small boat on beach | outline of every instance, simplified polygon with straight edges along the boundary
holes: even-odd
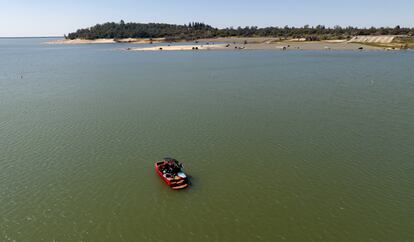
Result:
[[[183,172],[183,165],[175,159],[166,157],[168,158],[165,158],[161,161],[156,161],[155,164],[155,170],[158,175],[163,179],[165,183],[173,189],[176,190],[182,189],[188,187],[189,183],[187,175]]]

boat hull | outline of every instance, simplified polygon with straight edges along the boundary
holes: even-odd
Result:
[[[166,165],[170,162],[166,161],[157,161],[159,162],[155,162],[155,170],[159,177],[169,186],[173,189],[176,190],[183,189],[188,187],[188,180],[187,178],[183,178],[176,175],[175,176],[163,173],[161,167],[164,165]]]

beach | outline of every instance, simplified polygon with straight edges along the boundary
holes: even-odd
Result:
[[[101,39],[64,39],[54,40],[46,42],[46,44],[67,44],[71,45],[82,44],[101,44],[122,43],[130,43],[143,44],[158,43],[165,42],[165,38],[157,38],[153,39],[145,38],[124,38],[120,39],[108,38],[103,38]]]
[[[148,47],[130,48],[126,49],[128,50],[137,51],[176,51],[195,50],[222,50],[227,49],[226,45],[224,44],[219,44],[209,45],[203,44],[205,45],[196,44],[194,45],[160,45]]]
[[[126,48],[127,50],[136,51],[179,51],[202,50],[398,50],[402,48],[402,44],[392,43],[393,37],[382,36],[372,36],[370,37],[355,37],[349,40],[338,40],[308,41],[304,39],[284,39],[273,37],[236,37],[216,38],[202,39],[191,41],[170,42],[163,38],[156,38],[152,39],[148,38],[99,39],[90,40],[88,39],[62,39],[49,41],[45,44],[62,44],[67,45],[90,44],[112,44],[117,43],[142,44],[152,44],[144,47],[139,46]]]
[[[197,43],[186,45],[169,45],[164,44],[148,47],[127,48],[127,50],[136,51],[172,51],[217,50],[382,50],[383,48],[355,43],[326,41],[304,42],[294,42],[290,41],[278,42],[265,42],[261,43],[255,42],[251,43],[238,40],[233,42],[232,39],[210,39],[206,40],[202,40]],[[220,44],[215,43],[220,41]],[[198,44],[202,42],[205,44]]]
[[[348,42],[347,40],[337,40],[315,41],[306,41],[303,39],[298,39],[282,40],[279,38],[254,37],[252,38],[235,37],[233,38],[221,38],[201,39],[200,42],[217,43],[217,42],[229,44],[228,48],[234,49],[261,50],[328,50],[358,50],[362,47],[363,49],[370,50],[377,50],[384,49],[374,46],[366,45],[359,43]]]
[[[79,39],[63,39],[46,42],[46,44],[62,44],[67,45],[90,44],[108,44],[119,43],[142,44],[155,44],[152,46],[127,48],[127,50],[136,51],[178,51],[201,50],[362,50],[380,50],[386,48],[377,46],[360,43],[351,42],[344,40],[313,41],[289,40],[280,41],[280,38],[220,38],[202,39],[195,41],[182,44],[167,42],[163,38],[155,39],[144,39],[129,38],[125,39],[97,39],[93,40]]]

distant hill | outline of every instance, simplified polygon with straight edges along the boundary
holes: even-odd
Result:
[[[237,36],[244,37],[269,37],[292,38],[305,38],[309,40],[346,39],[350,39],[355,36],[380,35],[395,35],[414,36],[414,28],[406,28],[398,26],[392,28],[388,27],[374,28],[375,27],[368,28],[346,27],[335,26],[334,28],[329,28],[322,25],[312,26],[306,25],[302,27],[273,27],[259,28],[254,26],[250,27],[227,28],[219,29],[203,23],[195,22],[184,25],[179,25],[159,23],[125,23],[122,19],[119,23],[109,22],[111,23],[98,24],[92,27],[78,30],[65,36],[68,39],[95,39],[108,38],[112,39],[133,38],[165,38],[168,40],[191,40],[203,38],[226,37],[233,37]]]

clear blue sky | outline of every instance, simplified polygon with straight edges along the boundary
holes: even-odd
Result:
[[[91,0],[71,0],[67,1],[51,0],[0,0],[0,37],[11,36],[39,36],[62,35],[83,27],[88,27],[98,23],[113,21],[117,22],[122,19],[126,22],[158,22],[182,24],[192,21],[204,22],[217,27],[257,26],[261,27],[268,26],[302,26],[306,24],[312,25],[323,24],[327,26],[339,25],[344,26],[350,25],[359,27],[382,26],[393,26],[397,25],[414,27],[414,0],[396,0],[392,1],[374,0],[343,0],[339,1],[317,0],[312,1],[298,0],[289,1],[269,0],[257,0],[253,1],[237,0],[206,0],[202,1],[178,0],[154,0],[150,1],[128,0],[121,1],[109,0],[105,1]]]

